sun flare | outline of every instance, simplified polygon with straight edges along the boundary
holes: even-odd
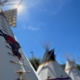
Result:
[[[17,7],[19,13],[21,13],[23,10],[23,5],[19,5],[21,6]]]
[[[15,8],[17,8],[18,12],[18,14],[22,14],[22,13],[24,10],[24,6],[23,5],[17,6],[16,4]]]

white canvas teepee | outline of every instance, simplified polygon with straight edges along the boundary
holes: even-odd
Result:
[[[71,77],[72,80],[80,80],[80,72],[77,68],[76,64],[74,60],[70,61],[72,60],[67,59],[65,70],[67,74]]]
[[[21,47],[17,40],[15,38],[14,34],[11,29],[11,26],[16,27],[17,19],[16,21],[17,13],[17,9],[12,9],[8,11],[4,11],[4,12],[1,10],[0,15],[0,80],[40,80],[37,75],[30,63],[28,59],[25,55],[24,52],[23,52]],[[0,0],[0,6],[7,1],[10,1],[8,0]],[[1,9],[1,6],[0,8]]]
[[[69,77],[64,71],[61,67],[57,62],[55,59],[54,53],[54,49],[50,51],[46,51],[46,52],[43,58],[42,62],[37,71],[38,75],[40,76],[41,80],[71,80]]]

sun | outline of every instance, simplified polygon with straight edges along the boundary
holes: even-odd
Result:
[[[18,12],[18,14],[22,14],[22,13],[24,10],[24,6],[23,5],[17,6],[16,4],[15,8],[17,8]]]
[[[23,5],[19,5],[21,6],[17,7],[19,13],[21,13],[23,10]]]

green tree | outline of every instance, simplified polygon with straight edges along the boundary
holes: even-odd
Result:
[[[37,69],[40,64],[41,60],[42,59],[38,58],[34,57],[36,58],[30,58],[29,60],[35,70],[37,70]],[[65,68],[65,64],[61,64],[61,66],[64,70]],[[77,64],[77,67],[80,71],[80,65]]]
[[[65,64],[62,64],[61,66],[64,70],[65,68]]]
[[[62,64],[61,66],[64,70],[65,68],[65,64]],[[77,67],[80,71],[80,65],[77,64]]]
[[[38,58],[30,58],[29,60],[35,70],[37,70],[38,66],[40,65],[40,61],[42,61]]]
[[[77,67],[80,71],[80,65],[77,65]]]

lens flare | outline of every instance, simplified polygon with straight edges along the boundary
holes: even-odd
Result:
[[[17,6],[17,5],[13,7],[17,8],[18,12],[19,15],[22,14],[23,10],[24,12],[24,6],[23,5]]]
[[[21,13],[23,10],[23,5],[20,5],[18,8],[18,13]]]

